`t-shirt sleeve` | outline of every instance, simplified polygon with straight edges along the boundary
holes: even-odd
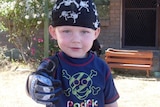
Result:
[[[119,95],[115,86],[112,75],[109,69],[106,76],[105,92],[105,104],[109,104],[115,102],[119,97]]]

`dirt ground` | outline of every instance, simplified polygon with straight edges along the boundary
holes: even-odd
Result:
[[[136,76],[128,76],[116,74],[114,74],[114,78],[115,84],[117,88],[120,95],[120,99],[118,101],[119,107],[160,107],[160,81],[157,79],[153,77],[148,78],[140,76],[134,77]],[[36,103],[27,96],[25,90],[25,84],[28,74],[29,74],[28,69],[23,69],[21,72],[21,69],[17,70],[9,69],[11,70],[5,71],[2,69],[0,69],[0,94],[0,107],[44,107],[46,106],[42,105]]]
[[[160,96],[160,82],[155,79],[148,79],[132,77],[126,77],[124,78],[120,77],[122,78],[117,78],[115,79],[115,83],[119,92],[120,96],[120,97],[119,101],[118,99],[119,107],[160,107],[160,100],[159,102]]]

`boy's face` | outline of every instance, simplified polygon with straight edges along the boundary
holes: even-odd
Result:
[[[49,31],[52,37],[57,40],[59,46],[61,50],[71,57],[76,58],[81,58],[85,57],[87,52],[89,51],[92,46],[93,42],[98,36],[100,32],[100,29],[94,30],[89,28],[73,26],[62,26],[54,27],[50,26],[49,29]]]

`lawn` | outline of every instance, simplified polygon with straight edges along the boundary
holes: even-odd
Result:
[[[118,101],[119,107],[160,107],[160,100],[159,102],[160,96],[160,81],[157,79],[152,77],[148,78],[146,78],[142,76],[136,76],[138,77],[132,76],[120,75],[114,74],[114,80],[117,88],[120,95],[120,99]],[[0,93],[1,97],[0,98],[0,107],[44,107],[46,106],[42,105],[36,103],[30,98],[26,95],[25,89],[25,85],[26,79],[29,73],[30,69],[12,68],[12,67],[9,69],[0,69],[0,85],[1,83]]]

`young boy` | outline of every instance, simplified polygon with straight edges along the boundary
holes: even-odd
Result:
[[[55,107],[53,106],[60,107],[118,107],[117,100],[120,97],[115,87],[112,76],[110,70],[108,66],[105,62],[90,51],[89,51],[93,45],[93,41],[97,38],[100,32],[98,16],[97,12],[96,7],[92,0],[57,0],[52,12],[52,25],[49,26],[49,31],[51,36],[56,40],[61,51],[56,53],[56,55],[50,57],[42,61],[38,68],[36,72],[30,74],[27,80],[27,91],[29,95],[34,100],[39,103],[45,104],[48,107]]]

